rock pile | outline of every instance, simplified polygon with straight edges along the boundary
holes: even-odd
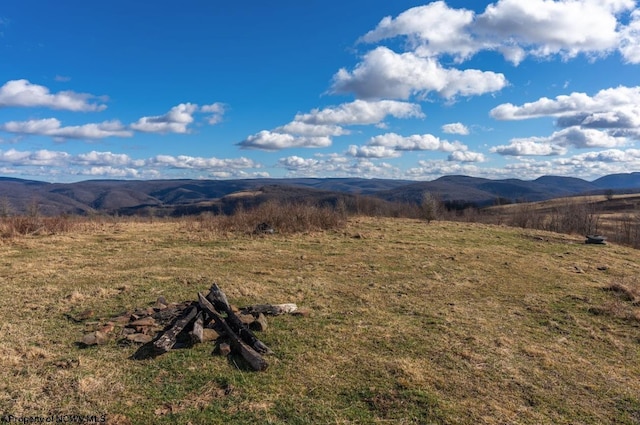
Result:
[[[216,352],[225,355],[234,353],[240,356],[255,370],[265,370],[268,365],[261,355],[271,353],[270,349],[257,338],[252,331],[265,331],[268,325],[266,315],[292,314],[304,316],[309,315],[307,311],[301,310],[294,304],[259,304],[240,309],[230,306],[223,291],[215,283],[206,296],[198,292],[198,300],[180,303],[168,303],[164,297],[159,297],[154,306],[123,312],[104,321],[90,321],[93,315],[92,311],[88,310],[75,317],[67,315],[70,320],[85,324],[86,331],[78,345],[85,347],[104,344],[115,339],[121,344],[142,344],[132,358],[139,359],[154,357],[176,348],[184,348],[199,343],[216,341]]]

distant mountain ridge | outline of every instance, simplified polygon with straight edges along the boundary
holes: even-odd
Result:
[[[432,181],[417,181],[382,179],[342,178],[241,179],[237,180],[93,180],[71,183],[53,183],[5,177],[0,177],[0,214],[22,214],[37,208],[38,212],[45,215],[72,214],[84,215],[97,213],[116,214],[132,214],[150,208],[161,209],[170,214],[191,214],[209,210],[227,211],[240,203],[251,204],[274,198],[283,199],[293,199],[297,198],[335,200],[337,196],[370,196],[393,202],[419,202],[426,191],[448,202],[483,206],[491,204],[500,199],[506,201],[537,201],[560,197],[591,193],[601,193],[606,190],[625,191],[640,191],[640,172],[606,175],[591,182],[576,178],[552,176],[544,176],[532,181],[513,179],[495,180],[465,176],[445,176]],[[253,198],[237,194],[253,191]]]

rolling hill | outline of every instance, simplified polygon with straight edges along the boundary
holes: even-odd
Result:
[[[627,191],[640,189],[640,172],[605,176],[591,182],[576,178],[551,176],[544,176],[532,181],[513,179],[495,180],[465,176],[447,176],[431,181],[421,182],[401,180],[347,178],[248,179],[234,180],[156,180],[142,181],[120,180],[92,180],[64,184],[0,177],[0,213],[4,215],[11,214],[22,214],[35,211],[45,215],[72,214],[82,215],[98,213],[115,214],[134,214],[152,209],[163,214],[174,215],[191,214],[209,210],[215,212],[231,210],[240,203],[251,204],[274,198],[303,198],[322,202],[342,196],[370,196],[393,202],[419,203],[426,191],[445,201],[462,205],[472,204],[479,206],[491,205],[500,199],[506,201],[538,201],[560,197],[602,192],[606,190]],[[260,191],[260,196],[253,199],[227,196],[238,192],[251,191],[269,187],[268,191]]]

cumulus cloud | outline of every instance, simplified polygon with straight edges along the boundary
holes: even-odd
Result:
[[[363,158],[393,158],[401,156],[401,153],[395,149],[391,147],[383,146],[369,146],[371,145],[362,146],[350,145],[347,150],[347,154],[354,157]]]
[[[495,146],[490,149],[490,152],[508,156],[544,156],[563,155],[567,153],[567,148],[560,146],[533,140],[527,140],[524,139],[520,140],[514,140],[508,145]]]
[[[219,102],[208,105],[203,105],[200,109],[201,112],[211,114],[207,117],[207,121],[210,125],[214,125],[220,123],[223,119],[224,114],[226,111],[226,105]]]
[[[165,176],[173,170],[189,170],[207,173],[210,177],[224,178],[224,174],[230,177],[250,177],[260,175],[266,176],[266,173],[252,173],[245,171],[262,168],[260,163],[245,157],[221,159],[213,157],[208,158],[202,157],[159,155],[144,159],[136,159],[124,154],[93,151],[74,155],[66,152],[46,150],[30,151],[20,151],[11,149],[6,151],[0,151],[0,167],[7,166],[29,168],[38,167],[39,173],[48,173],[53,176],[62,169],[70,175],[104,176],[118,178],[158,178]]]
[[[412,96],[425,97],[428,93],[433,92],[446,99],[450,99],[457,96],[472,96],[499,91],[508,84],[504,74],[472,69],[463,70],[443,68],[435,58],[423,58],[412,52],[399,54],[386,47],[380,46],[365,55],[362,61],[350,72],[344,68],[339,70],[333,77],[332,91],[336,93],[354,93],[358,98],[367,99],[392,98],[397,99],[408,99]]]
[[[543,0],[500,0],[488,5],[482,14],[476,14],[471,10],[450,8],[441,0],[406,10],[396,17],[385,17],[376,28],[361,37],[361,42],[374,43],[397,37],[404,37],[407,41],[407,49],[423,57],[437,57],[450,54],[458,62],[462,62],[481,50],[491,50],[501,52],[506,59],[517,65],[528,55],[539,57],[558,55],[565,59],[573,58],[582,53],[590,57],[604,56],[618,49],[628,63],[636,63],[640,61],[639,53],[640,37],[638,12],[634,0],[565,0],[561,1]],[[627,26],[623,24],[624,16],[629,16],[630,22]]]
[[[123,178],[132,179],[147,177],[157,177],[158,173],[142,173],[139,169],[124,167],[125,168],[120,168],[109,166],[93,166],[88,168],[79,170],[77,173],[78,175],[94,177],[105,177],[123,179]]]
[[[518,106],[509,103],[500,105],[490,111],[490,116],[500,120],[521,120],[542,117],[556,117],[556,126],[563,129],[542,142],[563,146],[573,146],[579,148],[601,147],[608,148],[625,145],[631,139],[640,139],[640,86],[634,87],[620,87],[601,90],[593,96],[582,93],[574,93],[558,96],[554,99],[544,98]],[[501,146],[497,153],[508,152],[509,155],[519,150],[525,151],[544,150],[539,147],[534,149],[532,144],[519,144],[511,146]],[[559,150],[552,150],[547,146],[546,150],[549,155],[558,154]]]
[[[314,109],[307,113],[300,113],[296,114],[293,121],[285,125],[278,127],[273,130],[263,130],[238,143],[241,148],[273,151],[291,148],[321,148],[330,146],[332,142],[332,137],[346,135],[352,133],[343,126],[362,125],[379,125],[389,116],[397,118],[420,118],[425,117],[419,105],[412,103],[391,100],[373,101],[356,100],[352,102],[320,109]]]
[[[53,137],[60,140],[73,139],[100,139],[110,137],[131,137],[134,133],[127,129],[118,121],[107,121],[100,123],[93,123],[76,126],[69,126],[63,127],[60,121],[55,118],[48,118],[48,119],[21,121],[11,121],[4,124],[0,125],[0,130],[12,133],[24,135],[40,135]]]
[[[451,153],[448,157],[448,161],[451,161],[467,163],[474,163],[485,162],[486,160],[485,156],[481,153],[474,152],[466,150],[459,150]]]
[[[439,138],[430,134],[404,136],[393,133],[388,133],[380,135],[374,136],[363,146],[350,145],[346,152],[347,155],[359,158],[392,158],[399,157],[402,151],[433,151],[448,152],[452,154],[449,157],[451,161],[472,162],[483,162],[485,159],[483,155],[478,153],[469,152],[467,146],[457,141],[451,142]]]
[[[166,155],[158,155],[147,160],[147,164],[155,166],[164,166],[173,168],[206,170],[209,169],[225,169],[258,168],[261,166],[252,160],[244,157],[233,159],[226,159],[195,157],[183,155],[176,156]]]
[[[296,155],[282,158],[277,162],[279,166],[289,170],[297,170],[295,171],[304,170],[311,170],[318,166],[322,162],[318,160],[311,158],[303,158]]]
[[[367,178],[397,178],[401,177],[400,171],[395,167],[385,162],[359,157],[350,159],[336,154],[333,154],[326,157],[310,158],[304,158],[297,156],[292,156],[281,158],[278,162],[278,166],[287,170],[290,177],[313,177],[325,175],[329,173],[339,177],[349,177],[353,176]]]
[[[430,134],[415,135],[407,136],[402,136],[395,133],[389,133],[372,137],[368,143],[371,146],[379,146],[386,147],[401,151],[421,151],[428,150],[432,151],[451,152],[468,149],[465,145],[457,141],[451,142],[444,140]]]
[[[311,124],[299,121],[293,121],[283,126],[277,127],[274,131],[279,133],[283,133],[295,135],[316,137],[321,136],[338,136],[350,134],[351,132],[337,125],[317,124]]]
[[[461,175],[478,176],[489,172],[488,170],[484,170],[473,164],[469,163],[438,160],[420,160],[418,163],[418,167],[409,168],[405,173],[405,178],[418,180],[431,179],[446,175]]]
[[[0,151],[0,163],[9,164],[13,166],[63,166],[68,164],[69,160],[72,156],[65,152],[59,152],[47,150],[29,151],[18,151],[14,149],[11,149],[7,151]]]
[[[574,147],[579,149],[594,148],[612,148],[626,145],[628,142],[627,138],[613,136],[604,131],[593,129],[586,129],[575,126],[555,132],[550,137],[535,137],[524,139],[513,139],[509,145],[498,146],[491,148],[491,152],[503,155],[516,156],[530,155],[533,156],[542,156],[563,155],[567,153],[569,147]]]
[[[408,36],[409,47],[413,49],[419,48],[422,56],[436,56],[442,53],[452,54],[465,59],[478,49],[477,43],[469,32],[469,25],[473,22],[474,12],[467,10],[450,8],[442,1],[438,1],[425,5],[412,8],[402,13],[395,18],[388,16],[382,19],[375,29],[362,36],[360,41],[369,43],[373,43],[400,36]]]
[[[246,149],[259,149],[269,151],[274,151],[283,149],[300,147],[313,148],[327,147],[331,145],[332,141],[330,137],[323,136],[315,137],[297,136],[290,134],[274,132],[263,130],[256,134],[248,137],[237,145]]]
[[[593,148],[597,147],[604,148],[609,148],[623,146],[628,143],[627,139],[623,137],[616,137],[612,136],[606,132],[594,129],[586,129],[575,126],[564,129],[553,133],[545,142],[562,146],[572,146],[578,148]]]
[[[469,135],[468,134],[470,133],[468,128],[463,124],[459,122],[455,123],[452,123],[443,125],[442,127],[442,131],[447,134]]]
[[[187,103],[183,103],[174,107],[164,115],[143,117],[136,122],[130,125],[131,128],[137,131],[151,133],[188,133],[188,125],[194,121],[193,115],[198,109],[197,104]]]
[[[501,0],[487,6],[486,11],[477,17],[474,27],[476,33],[486,46],[506,47],[515,46],[534,56],[541,57],[560,55],[566,59],[575,57],[579,54],[596,55],[606,55],[618,47],[620,38],[617,15],[623,12],[632,10],[635,6],[635,2],[631,0],[572,0],[568,1],[530,0],[524,2],[517,0]],[[517,57],[506,57],[517,63]]]
[[[420,105],[413,103],[390,100],[371,101],[361,100],[354,100],[356,101],[322,109],[314,109],[309,113],[295,115],[295,121],[308,124],[323,125],[369,125],[381,123],[388,116],[392,116],[396,118],[423,118],[424,114],[422,113]]]
[[[105,152],[91,151],[91,152],[79,154],[73,157],[73,163],[79,165],[106,166],[119,166],[138,167],[142,167],[145,165],[145,161],[132,159],[128,154],[117,154],[110,152]]]
[[[621,41],[620,52],[627,63],[636,64],[640,63],[640,10],[637,9],[632,12],[630,23],[621,30]]]
[[[7,81],[0,89],[0,108],[5,107],[42,107],[61,110],[78,111],[86,112],[89,111],[101,111],[106,109],[106,105],[92,101],[98,98],[94,95],[83,93],[78,93],[71,91],[63,91],[56,93],[51,93],[48,88],[40,85],[34,84],[25,79]]]
[[[490,114],[493,118],[501,120],[521,120],[547,116],[558,117],[572,116],[578,114],[584,114],[622,110],[627,110],[638,116],[638,108],[640,108],[640,86],[632,87],[621,86],[616,88],[610,88],[599,91],[596,95],[590,96],[585,93],[575,92],[568,95],[560,95],[554,99],[544,98],[518,106],[508,103],[499,105],[491,110]]]

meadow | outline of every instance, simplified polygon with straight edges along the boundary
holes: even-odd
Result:
[[[112,424],[235,423],[295,424],[640,424],[640,251],[616,244],[585,245],[583,236],[486,224],[394,218],[340,217],[328,225],[257,235],[230,224],[213,224],[214,218],[135,219],[95,217],[61,222],[58,230],[7,236],[0,240],[0,416],[12,420],[82,415]],[[83,348],[78,343],[88,327],[101,325],[120,312],[153,305],[160,295],[173,302],[192,300],[216,281],[235,305],[294,302],[311,313],[306,317],[274,316],[260,338],[273,350],[266,372],[250,372],[235,358],[212,355],[213,343],[205,343],[145,360],[131,360],[138,345],[121,343],[114,337],[108,344]],[[79,323],[68,319],[90,309],[93,318]]]

